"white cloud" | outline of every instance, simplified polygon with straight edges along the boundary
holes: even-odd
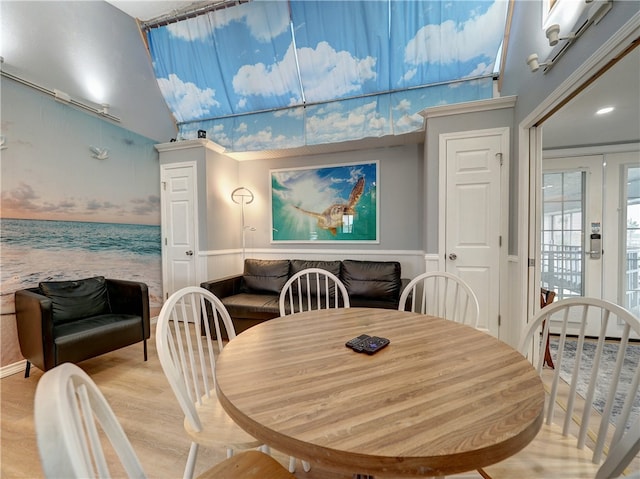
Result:
[[[426,25],[417,32],[414,38],[409,41],[405,49],[405,62],[414,65],[425,63],[441,63],[446,64],[455,61],[467,61],[478,56],[495,54],[494,49],[499,42],[504,32],[504,20],[506,9],[505,0],[498,0],[482,15],[474,16],[459,26],[449,19],[440,25]]]
[[[234,90],[238,95],[242,95],[279,96],[292,93],[293,94],[298,91],[298,82],[296,72],[295,58],[293,54],[292,46],[290,45],[282,61],[267,65],[260,63],[253,65],[245,65],[240,68],[234,77],[232,82]]]
[[[300,146],[302,140],[291,136],[279,135],[273,135],[271,128],[266,128],[249,135],[240,136],[234,137],[233,148],[234,151],[253,151],[267,148],[271,149],[286,148],[294,146]]]
[[[336,51],[329,43],[322,41],[314,48],[298,48],[298,57],[305,94],[308,101],[323,101],[346,95],[352,92],[360,91],[363,82],[376,78],[376,58],[370,56],[360,59],[353,56],[347,51]]]
[[[346,51],[337,52],[326,42],[320,42],[316,48],[298,48],[298,58],[306,100],[312,102],[323,101],[346,95],[352,92],[360,91],[362,82],[376,78],[375,65],[377,60],[371,56],[361,59],[356,58]],[[301,102],[297,95],[299,82],[296,73],[296,65],[293,46],[290,45],[282,61],[267,65],[260,63],[241,67],[233,79],[234,91],[240,95],[258,95],[263,96],[291,94],[295,103]]]
[[[213,30],[223,28],[234,22],[244,22],[249,29],[251,36],[261,42],[268,42],[289,29],[288,2],[266,2],[262,4],[256,2],[249,8],[238,7],[219,10],[206,15],[202,15],[166,26],[171,36],[188,41],[203,40],[211,36]]]
[[[376,109],[378,103],[374,101],[357,108],[346,111],[327,109],[324,114],[319,114],[315,111],[309,115],[307,122],[307,128],[310,137],[313,137],[315,143],[322,143],[334,141],[343,141],[356,138],[361,138],[363,133],[367,136],[379,136],[390,133],[388,130],[388,121],[386,117],[379,114]]]
[[[158,83],[161,91],[171,108],[178,121],[182,121],[186,119],[199,118],[205,116],[210,112],[209,107],[219,107],[220,103],[215,98],[215,90],[210,88],[201,89],[191,82],[183,82],[177,75],[172,73],[168,78],[159,78]]]
[[[492,65],[490,65],[484,62],[482,62],[477,65],[475,69],[471,71],[468,75],[470,77],[486,75],[490,73],[492,73],[493,70]]]

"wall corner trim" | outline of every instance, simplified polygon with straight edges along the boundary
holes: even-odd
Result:
[[[436,106],[417,112],[427,120],[431,118],[454,115],[495,110],[515,107],[517,96],[507,96],[483,100],[454,104]]]

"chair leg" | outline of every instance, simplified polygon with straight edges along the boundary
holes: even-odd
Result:
[[[189,452],[185,469],[183,476],[183,479],[192,479],[194,472],[196,459],[199,445],[192,441]]]
[[[24,378],[28,378],[30,374],[30,369],[31,365],[30,361],[27,361],[25,371]]]
[[[143,342],[144,352],[144,361],[147,361],[148,357],[147,350],[147,342],[146,338]]]
[[[294,473],[296,469],[296,459],[294,456],[290,456],[289,465],[288,469],[290,473]]]

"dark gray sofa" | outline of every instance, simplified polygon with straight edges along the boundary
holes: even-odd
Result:
[[[279,295],[282,288],[291,275],[306,268],[322,268],[335,274],[344,284],[349,294],[351,307],[370,307],[390,309],[397,309],[402,290],[410,280],[401,278],[401,267],[399,262],[391,261],[363,261],[353,260],[331,261],[318,261],[298,259],[288,260],[272,260],[246,259],[244,265],[244,274],[201,283],[201,287],[205,288],[220,298],[230,314],[237,334],[259,323],[279,316]]]
[[[19,343],[22,355],[27,361],[25,377],[29,376],[31,363],[45,372],[64,362],[78,362],[139,342],[144,342],[144,360],[147,360],[147,340],[150,336],[149,298],[147,285],[140,282],[110,279],[100,276],[72,281],[42,282],[36,287],[15,291],[16,319]]]

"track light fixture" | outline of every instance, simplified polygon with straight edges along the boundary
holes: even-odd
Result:
[[[526,62],[532,72],[536,72],[538,71],[540,67],[550,67],[553,63],[554,62],[548,61],[541,63],[538,60],[538,56],[536,53],[532,53],[534,54],[529,55]]]
[[[559,37],[560,29],[560,25],[554,24],[547,28],[545,33],[551,47],[557,45],[560,40],[572,40],[576,38],[575,33],[571,33],[566,37]]]

